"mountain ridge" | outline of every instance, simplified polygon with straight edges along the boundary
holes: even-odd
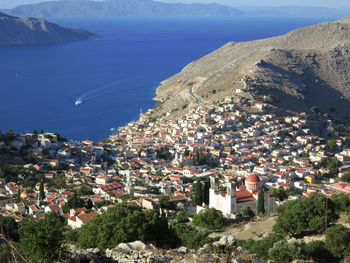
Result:
[[[243,12],[233,8],[218,4],[181,4],[183,3],[170,4],[149,0],[107,0],[103,2],[98,2],[86,0],[72,0],[68,1],[53,1],[19,6],[12,9],[3,10],[12,15],[21,16],[50,17],[109,17],[132,16],[212,16],[216,15],[223,16],[234,16],[239,15]]]
[[[70,28],[62,27],[56,24],[47,21],[41,18],[36,18],[30,17],[24,18],[20,18],[3,13],[0,13],[0,46],[21,45],[28,45],[47,44],[60,43],[83,40],[87,40],[99,37],[99,36],[89,32],[80,28]]]
[[[350,16],[334,22],[327,22],[294,30],[284,35],[265,39],[245,42],[230,42],[217,50],[187,65],[177,74],[162,82],[157,90],[155,99],[163,103],[158,109],[158,113],[174,112],[174,109],[183,107],[189,103],[190,107],[195,105],[188,89],[204,103],[212,104],[218,101],[223,101],[225,97],[235,95],[238,89],[250,94],[252,98],[257,97],[272,96],[277,97],[280,102],[275,104],[280,108],[289,111],[308,111],[312,106],[316,106],[323,112],[345,117],[350,114],[350,62]],[[182,111],[176,111],[178,115]]]

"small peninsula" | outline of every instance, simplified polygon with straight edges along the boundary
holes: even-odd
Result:
[[[61,43],[84,40],[94,39],[100,37],[97,35],[89,32],[80,28],[66,28],[39,18],[20,18],[1,13],[0,14],[0,46],[23,45],[31,45],[46,44]]]

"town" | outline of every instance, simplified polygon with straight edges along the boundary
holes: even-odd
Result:
[[[257,207],[259,188],[265,188],[265,214],[273,213],[275,208],[289,198],[293,199],[319,192],[327,196],[337,193],[350,194],[350,184],[343,179],[350,170],[350,144],[349,139],[337,135],[329,119],[326,133],[336,139],[328,140],[312,135],[304,115],[278,117],[272,113],[263,110],[264,104],[253,105],[258,110],[252,113],[236,109],[234,103],[228,99],[218,107],[200,105],[181,118],[173,120],[157,119],[152,116],[152,110],[140,115],[139,120],[119,129],[118,133],[98,143],[89,140],[79,141],[67,140],[54,133],[31,133],[19,135],[11,131],[1,135],[0,148],[3,153],[17,153],[24,158],[20,162],[1,169],[0,188],[1,216],[11,216],[16,222],[22,221],[24,216],[31,215],[39,219],[44,217],[46,212],[55,212],[67,219],[67,225],[74,229],[80,227],[97,214],[103,213],[116,202],[126,202],[157,211],[164,207],[179,211],[184,209],[193,214],[209,206],[222,211],[226,218],[236,218],[246,205],[257,217]],[[195,185],[196,179],[202,182],[211,180],[210,200],[196,200]]]

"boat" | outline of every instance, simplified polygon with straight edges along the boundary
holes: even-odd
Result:
[[[77,106],[81,104],[83,102],[81,98],[77,98],[79,99],[76,99],[75,104]]]

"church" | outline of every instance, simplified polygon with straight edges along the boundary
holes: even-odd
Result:
[[[258,214],[258,196],[260,191],[264,191],[264,202],[265,214],[269,214],[274,212],[275,198],[270,195],[269,190],[263,187],[260,179],[258,175],[252,174],[245,179],[245,185],[240,186],[237,190],[235,184],[231,182],[226,182],[227,189],[226,193],[220,193],[218,179],[213,176],[210,181],[211,185],[209,191],[209,208],[214,208],[221,211],[225,217],[231,218],[235,214],[239,214],[243,206],[249,206],[256,215]]]

